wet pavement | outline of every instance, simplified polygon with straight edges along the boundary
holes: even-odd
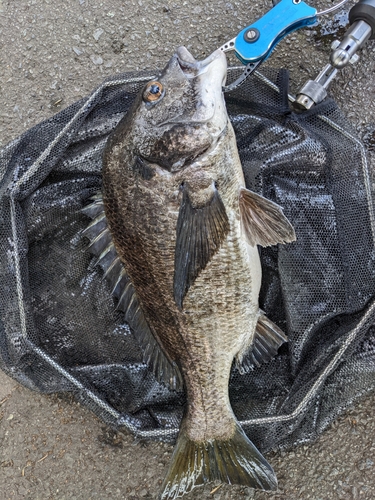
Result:
[[[205,56],[271,7],[270,2],[254,2],[246,8],[239,2],[218,1],[209,3],[198,0],[183,2],[120,1],[68,0],[58,3],[52,0],[0,0],[0,142],[2,146],[26,130],[89,93],[108,76],[122,72],[163,66],[178,45],[186,45],[198,59]],[[43,395],[28,390],[0,372],[0,499],[83,499],[156,499],[172,450],[169,444],[135,441],[132,436],[113,432],[94,415],[77,403],[68,395]],[[315,443],[267,455],[279,478],[279,491],[271,494],[238,487],[211,485],[187,495],[185,499],[231,499],[282,500],[375,499],[375,442],[374,394],[363,399],[336,421]],[[331,92],[371,151],[375,148],[375,44],[371,41],[362,52],[361,61],[345,69],[332,85]],[[291,92],[295,92],[306,79],[314,77],[328,61],[329,45],[324,37],[333,35],[316,26],[293,34],[281,42],[267,64],[276,67],[287,67],[291,73]],[[342,28],[339,22],[332,28],[327,17],[328,31]]]

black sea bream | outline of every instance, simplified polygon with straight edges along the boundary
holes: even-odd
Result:
[[[85,210],[94,220],[86,233],[91,239],[92,252],[101,252],[101,260],[125,316],[143,347],[145,358],[158,380],[176,389],[185,386],[187,405],[174,453],[163,487],[161,498],[170,499],[180,496],[197,486],[213,480],[275,490],[277,482],[272,468],[243,432],[233,413],[228,396],[228,383],[233,360],[240,371],[246,371],[251,363],[270,359],[286,337],[259,311],[258,298],[261,281],[261,268],[257,245],[265,246],[294,241],[294,230],[277,205],[246,189],[234,133],[226,111],[222,90],[226,75],[226,58],[219,50],[203,61],[196,61],[184,47],[178,49],[161,74],[145,86],[132,107],[109,138],[104,155],[103,178],[103,200],[99,197]]]

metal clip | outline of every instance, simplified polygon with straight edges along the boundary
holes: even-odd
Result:
[[[243,29],[238,35],[221,46],[220,49],[224,52],[234,51],[237,57],[246,67],[243,74],[234,82],[223,89],[223,91],[227,91],[232,90],[241,84],[255,69],[259,64],[268,58],[275,47],[285,36],[296,30],[316,23],[318,15],[323,15],[336,9],[348,0],[343,0],[338,4],[325,11],[319,12],[314,8],[308,5],[301,0],[280,0],[275,6],[262,17],[252,24]]]
[[[330,63],[319,74],[314,80],[310,80],[302,87],[297,96],[295,102],[295,106],[300,109],[308,109],[324,100],[327,95],[327,87],[337,73],[337,69],[342,69],[350,63],[354,64],[359,58],[357,51],[362,48],[366,41],[371,38],[375,38],[375,0],[360,0],[357,4],[353,6],[349,13],[349,20],[351,25],[345,34],[341,42],[337,40],[332,43],[331,48]]]
[[[315,80],[308,80],[305,84],[301,89],[297,96],[294,105],[300,109],[310,109],[314,105],[322,101],[326,98],[327,94],[327,88],[330,83],[337,73],[337,69],[328,64],[323,69],[316,78]]]

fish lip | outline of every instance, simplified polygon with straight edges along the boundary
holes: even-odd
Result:
[[[203,60],[200,61],[195,59],[193,55],[183,45],[177,49],[175,54],[178,63],[181,69],[185,75],[189,78],[193,78],[198,76],[203,73],[208,66],[215,60],[219,58],[223,58],[226,62],[225,54],[219,49],[216,50]]]
[[[190,52],[183,45],[176,50],[176,57],[177,61],[180,66],[181,69],[184,73],[188,71],[195,71],[197,68],[197,64],[198,62]]]

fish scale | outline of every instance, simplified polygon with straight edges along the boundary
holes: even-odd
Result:
[[[208,350],[214,363],[210,372],[202,370],[206,380],[201,376],[196,375],[194,368],[190,368],[190,376],[187,382],[187,390],[189,395],[189,383],[192,378],[192,385],[198,385],[203,393],[204,404],[206,417],[210,423],[211,432],[208,432],[203,424],[199,426],[192,424],[193,429],[192,434],[197,440],[197,434],[202,439],[206,434],[224,437],[228,432],[228,428],[234,428],[233,413],[230,406],[228,391],[228,379],[233,359],[244,343],[249,344],[254,333],[257,321],[258,305],[251,303],[251,276],[246,261],[246,249],[240,236],[239,221],[233,216],[234,220],[227,241],[202,272],[185,298],[185,305],[189,310],[193,310],[195,304],[200,304],[201,315],[190,314],[191,321],[189,323],[190,335],[194,342],[190,349],[190,354],[194,355],[194,361],[199,366],[208,360],[202,353]],[[216,306],[215,322],[212,322],[212,314],[206,313],[212,305]],[[223,282],[223,268],[226,269],[226,280]],[[241,282],[243,283],[242,290],[238,289]],[[188,418],[194,421],[194,416]],[[239,278],[242,274],[242,282]]]

